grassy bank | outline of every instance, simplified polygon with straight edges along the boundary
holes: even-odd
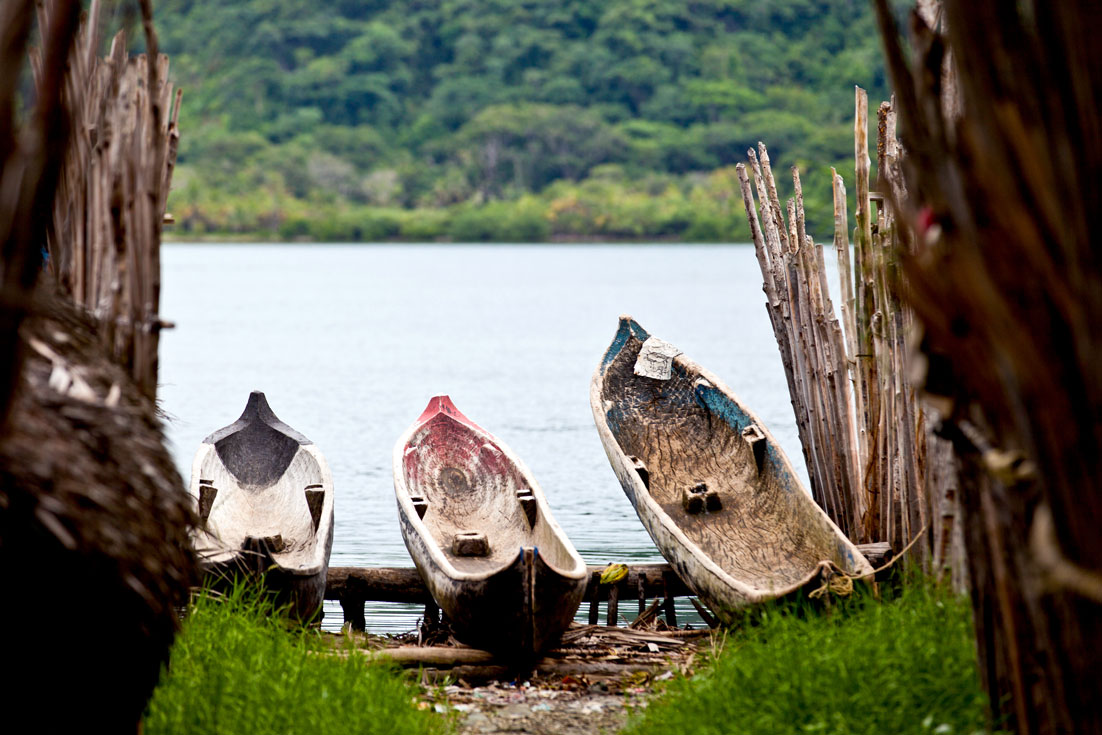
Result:
[[[959,735],[985,732],[985,699],[977,677],[975,648],[968,601],[917,585],[906,590],[899,598],[882,604],[867,599],[855,600],[827,615],[801,614],[791,609],[769,611],[758,624],[730,633],[719,657],[694,678],[675,680],[661,697],[632,719],[626,731],[629,735],[662,732],[682,735],[822,733],[836,735],[869,735],[900,734]]]
[[[343,657],[317,655],[322,648],[318,632],[289,627],[277,616],[273,616],[256,597],[238,593],[222,604],[205,598],[195,604],[173,649],[169,671],[163,675],[144,722],[144,735],[192,734],[321,733],[336,735],[343,733],[400,735],[445,732],[446,723],[439,716],[418,710],[412,701],[417,693],[391,669],[377,664],[367,665],[360,654]]]

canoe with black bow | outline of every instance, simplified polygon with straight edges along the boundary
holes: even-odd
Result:
[[[193,461],[190,489],[202,521],[191,537],[207,577],[213,585],[245,575],[263,577],[266,588],[275,594],[278,605],[288,604],[291,614],[303,620],[313,620],[322,606],[333,536],[334,499],[332,475],[323,454],[311,441],[276,417],[261,391],[252,392],[240,419],[205,438]]]

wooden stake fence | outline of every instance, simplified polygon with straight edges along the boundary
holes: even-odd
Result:
[[[167,82],[168,59],[158,53],[149,0],[140,1],[148,55],[128,56],[123,31],[113,37],[107,57],[98,57],[100,0],[93,1],[73,49],[63,95],[72,129],[48,238],[49,268],[61,291],[95,315],[101,324],[100,335],[108,349],[129,371],[148,398],[155,398],[158,367],[159,330],[167,325],[160,318],[160,243],[166,200],[175,163],[179,135],[177,125],[181,94]],[[41,83],[42,59],[32,51],[32,68],[37,85]],[[47,28],[49,10],[40,4],[40,24]]]
[[[807,234],[799,170],[792,169],[794,195],[782,209],[765,144],[748,152],[749,165],[736,166],[767,297],[767,308],[782,358],[814,497],[848,536],[858,543],[887,542],[898,551],[927,526],[931,514],[926,483],[926,420],[913,388],[907,383],[907,335],[913,326],[913,316],[897,297],[899,234],[883,196],[870,191],[867,95],[857,88],[855,110],[855,179],[856,197],[853,259],[850,255],[846,186],[833,168],[834,243],[839,265],[840,320],[830,297],[822,247]],[[883,173],[896,167],[900,153],[891,104],[883,103],[878,114],[878,163],[882,187],[891,185]],[[928,557],[929,543],[916,546],[920,558]]]

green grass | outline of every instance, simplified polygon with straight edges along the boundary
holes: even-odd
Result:
[[[170,665],[152,699],[144,724],[145,735],[190,734],[235,734],[324,733],[330,735],[345,733],[398,735],[443,732],[447,726],[443,718],[416,708],[417,691],[390,668],[365,662],[363,655],[351,652],[347,657],[320,654],[325,649],[318,632],[290,626],[256,595],[235,590],[223,602],[204,596],[196,602],[172,651]]]
[[[979,685],[969,602],[919,584],[908,588],[896,599],[881,604],[868,598],[854,599],[824,615],[799,608],[771,609],[756,623],[730,633],[721,653],[693,678],[673,680],[665,693],[631,719],[625,733],[675,733],[681,735],[822,733],[826,735],[958,735],[985,732],[986,697]]]

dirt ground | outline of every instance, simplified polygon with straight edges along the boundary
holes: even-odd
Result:
[[[559,647],[547,653],[530,674],[519,677],[483,657],[489,655],[468,648],[444,633],[426,637],[423,633],[397,638],[359,637],[359,644],[381,656],[391,656],[403,666],[419,669],[424,692],[420,706],[456,719],[457,731],[465,735],[494,735],[499,733],[604,735],[614,733],[626,724],[631,711],[645,707],[649,699],[677,674],[692,675],[701,648],[711,646],[710,630],[665,630],[661,624],[643,629],[574,624],[564,635]],[[454,657],[457,661],[441,663],[447,657]]]
[[[452,685],[443,688],[444,700],[430,703],[437,712],[453,713],[457,720],[459,732],[465,735],[494,735],[500,733],[523,733],[531,735],[556,735],[574,733],[585,735],[611,734],[623,727],[632,708],[646,707],[646,700],[653,688],[649,686],[621,687],[603,682],[575,685],[545,678],[518,684],[495,682],[484,686],[468,687]]]

